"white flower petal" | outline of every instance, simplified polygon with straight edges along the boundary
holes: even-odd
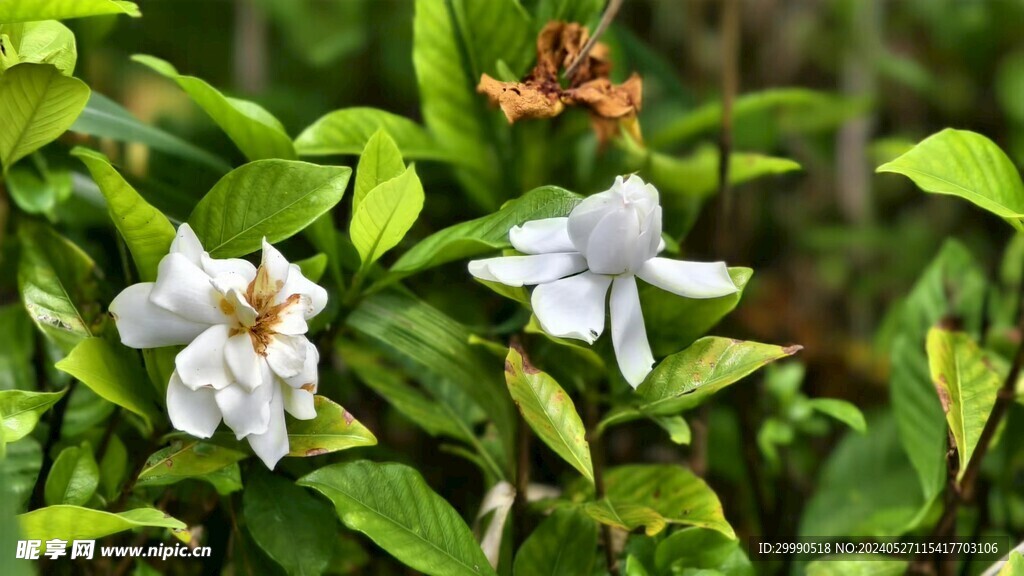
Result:
[[[290,264],[286,282],[275,298],[274,304],[279,304],[294,294],[299,294],[308,298],[304,314],[307,320],[320,313],[326,307],[328,296],[326,290],[305,277],[298,265]]]
[[[175,237],[170,247],[169,253],[177,253],[182,255],[191,262],[196,265],[200,265],[202,256],[205,252],[197,236],[188,224],[184,223],[178,229]]]
[[[622,206],[622,196],[611,190],[592,195],[584,199],[573,209],[568,218],[568,234],[577,252],[586,252],[589,239],[595,227],[605,217],[609,211]]]
[[[641,224],[640,232],[630,264],[629,270],[635,272],[647,261],[656,256],[663,241],[661,237],[662,227],[662,209],[659,205],[648,213],[646,220]]]
[[[531,300],[534,311],[543,329],[552,336],[580,339],[592,344],[602,333],[605,322],[605,306],[607,291],[612,280],[610,276],[596,274],[588,271],[581,274],[538,286],[533,292]]]
[[[470,262],[469,269],[474,276],[481,279],[499,282],[514,287],[547,283],[582,271],[587,268],[586,259],[579,253],[557,253],[523,256],[500,257]]]
[[[224,323],[229,320],[220,306],[223,298],[211,283],[211,277],[181,254],[171,253],[163,258],[159,265],[157,279],[150,297],[153,303],[192,321],[210,324]]]
[[[585,253],[587,264],[590,270],[596,273],[616,275],[628,271],[635,255],[640,232],[640,223],[634,210],[622,208],[609,211],[595,227],[589,239]]]
[[[713,298],[728,295],[738,291],[729,274],[728,268],[724,262],[715,262],[709,263],[682,261],[659,257],[647,261],[635,274],[644,281],[657,287],[681,296],[692,298]]]
[[[252,339],[247,331],[228,337],[224,351],[224,357],[236,384],[251,392],[263,383],[261,372],[262,359],[258,355],[253,346]]]
[[[627,202],[636,206],[641,212],[645,214],[651,211],[656,206],[660,204],[659,194],[656,188],[650,183],[645,183],[638,175],[632,174],[624,182],[621,176],[617,178],[612,190],[617,190]]]
[[[250,392],[240,386],[234,385],[215,392],[216,403],[223,415],[225,424],[233,430],[237,439],[241,439],[251,434],[261,434],[267,431],[271,417],[271,401],[275,391],[280,385],[271,379],[265,381],[265,385],[260,386]],[[269,371],[264,370],[265,377],[273,378],[268,375]]]
[[[525,222],[522,226],[514,226],[509,232],[509,239],[514,248],[520,252],[527,254],[560,253],[577,251],[568,233],[568,217],[556,217]]]
[[[280,392],[282,396],[285,410],[295,418],[301,420],[309,420],[316,417],[316,413],[314,403],[314,394],[302,388],[293,388],[289,386],[280,386]]]
[[[273,386],[274,393],[269,406],[269,418],[267,430],[263,433],[249,435],[247,439],[253,450],[269,469],[273,470],[279,460],[289,452],[289,443],[284,414],[282,392],[279,386]]]
[[[179,316],[152,303],[149,299],[155,283],[138,283],[124,289],[111,303],[109,309],[114,318],[122,343],[133,348],[154,348],[188,343],[209,327],[209,324],[197,323]]]
[[[310,392],[315,394],[318,386],[318,374],[319,352],[315,345],[307,340],[306,343],[306,353],[303,368],[299,373],[284,380],[291,388],[305,388]]]
[[[273,323],[269,324],[266,328],[275,333],[289,335],[300,335],[305,334],[308,330],[305,313],[310,309],[310,305],[308,296],[297,294],[293,294],[289,299],[284,302],[276,312],[276,317]]]
[[[221,420],[221,414],[215,399],[215,391],[211,388],[201,388],[193,390],[184,385],[175,371],[169,381],[167,392],[167,406],[169,418],[174,428],[199,438],[208,438],[212,436]]]
[[[237,258],[227,259],[214,259],[204,252],[201,257],[201,266],[206,273],[213,278],[230,273],[236,274],[243,278],[246,285],[251,282],[255,278],[257,269],[253,264],[246,260]]]
[[[293,377],[301,373],[304,367],[307,354],[307,346],[308,340],[302,336],[276,334],[270,340],[265,353],[267,364],[278,376],[284,379]]]
[[[647,337],[635,278],[631,275],[616,277],[611,288],[610,309],[613,345],[620,370],[626,380],[634,389],[641,384],[651,370],[654,360]]]
[[[220,390],[226,388],[234,382],[234,378],[228,368],[225,358],[225,348],[230,335],[231,327],[220,323],[209,328],[202,333],[175,357],[175,366],[182,381],[185,385],[194,390],[206,386],[211,386],[215,389]]]

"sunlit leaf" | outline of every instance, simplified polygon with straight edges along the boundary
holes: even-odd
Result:
[[[137,477],[136,486],[160,486],[172,484],[188,479],[207,481],[219,489],[225,487],[223,477],[215,475],[247,457],[245,453],[212,444],[191,439],[173,443],[149,456]],[[237,475],[237,465],[232,471]]]
[[[443,160],[452,161],[453,157],[449,154],[419,125],[405,117],[381,110],[370,108],[348,108],[329,113],[304,130],[295,140],[295,147],[300,155],[309,156],[360,154],[377,131],[383,130],[392,138],[404,157],[411,160]]]
[[[316,418],[309,420],[296,420],[289,418],[287,426],[289,442],[289,456],[306,457],[330,453],[356,447],[376,445],[377,440],[373,434],[342,407],[324,396],[315,396],[314,403]]]
[[[366,269],[388,251],[399,243],[415,222],[422,208],[425,197],[422,186],[413,164],[400,175],[384,182],[370,190],[354,210],[350,231],[351,240],[361,256],[363,269]]]
[[[180,541],[187,543],[191,540],[186,524],[155,508],[142,507],[118,513],[114,513],[69,505],[56,505],[37,509],[18,516],[22,535],[26,539],[45,540],[58,539],[67,541],[80,540],[94,540],[112,534],[136,528],[152,527],[169,529]]]
[[[401,464],[356,461],[322,468],[301,478],[297,483],[319,491],[333,502],[342,521],[351,529],[364,533],[387,552],[414,570],[433,576],[483,576],[495,574],[464,520],[444,499],[432,491],[417,471]]]
[[[18,63],[24,62],[54,65],[64,76],[72,76],[77,60],[77,50],[74,34],[66,26],[54,20],[11,24],[0,24],[0,43],[3,47],[0,57],[0,72]]]
[[[66,393],[66,389],[53,393],[19,390],[6,390],[0,391],[0,422],[2,422],[2,435],[0,439],[4,442],[14,442],[26,436],[34,429],[42,414],[63,398]]]
[[[141,16],[138,6],[133,2],[118,0],[0,0],[0,23],[20,22],[44,20],[59,20],[102,15],[123,14],[134,17]]]
[[[585,513],[598,522],[630,532],[643,526],[646,534],[650,537],[661,532],[667,525],[666,520],[656,511],[646,506],[627,503],[617,503],[607,499],[603,499],[597,502],[591,502],[584,505],[583,509]]]
[[[406,169],[401,152],[387,132],[382,129],[376,132],[371,136],[361,154],[356,172],[353,199],[353,212],[357,211],[360,204],[369,192],[385,182],[401,175]]]

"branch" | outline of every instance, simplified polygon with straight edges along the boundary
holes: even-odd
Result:
[[[588,40],[583,47],[577,57],[565,71],[564,77],[571,79],[577,69],[586,59],[598,40],[615,18],[624,1],[625,0],[610,0],[593,35]]]

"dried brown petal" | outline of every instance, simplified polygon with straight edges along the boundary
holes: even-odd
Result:
[[[606,78],[600,78],[592,80],[576,88],[565,90],[562,97],[566,104],[578,104],[588,107],[596,114],[605,118],[620,118],[637,112],[640,108],[642,96],[642,80],[635,74],[622,85],[614,85]]]
[[[484,73],[476,89],[479,93],[487,95],[492,104],[500,106],[510,124],[522,119],[537,118],[547,118],[557,116],[564,108],[556,90],[546,93],[538,86],[526,83],[501,82]]]

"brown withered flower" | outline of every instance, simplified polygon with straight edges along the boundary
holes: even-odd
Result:
[[[477,88],[478,92],[487,96],[491,103],[500,107],[510,124],[523,119],[556,117],[568,106],[577,106],[589,110],[592,123],[600,142],[604,144],[617,135],[620,128],[624,128],[636,139],[640,139],[639,125],[636,118],[642,102],[642,79],[635,73],[623,84],[613,84],[609,77],[611,69],[607,46],[596,43],[568,79],[568,88],[563,88],[558,76],[577,60],[589,38],[589,31],[579,24],[554,21],[547,24],[539,34],[537,40],[537,61],[531,72],[519,82],[502,82],[483,73]]]

